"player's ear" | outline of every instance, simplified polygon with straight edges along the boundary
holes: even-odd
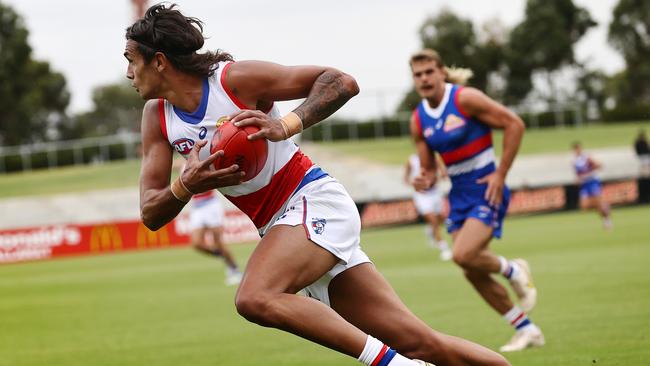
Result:
[[[156,52],[154,56],[153,63],[154,61],[154,66],[158,72],[161,72],[166,68],[168,61],[164,53],[160,52]]]

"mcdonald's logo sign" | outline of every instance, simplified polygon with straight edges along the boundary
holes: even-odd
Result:
[[[90,249],[92,252],[96,252],[115,249],[118,250],[122,249],[123,244],[121,232],[116,225],[98,225],[93,228],[91,232],[90,243]]]
[[[137,246],[141,249],[149,247],[166,246],[170,245],[169,233],[167,226],[162,227],[162,228],[155,232],[148,229],[145,225],[141,223],[138,227],[137,234]]]

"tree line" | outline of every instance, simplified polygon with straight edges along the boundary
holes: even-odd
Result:
[[[527,103],[545,104],[550,110],[556,103],[573,102],[589,107],[591,113],[603,120],[621,120],[648,119],[650,112],[650,2],[639,0],[620,0],[614,9],[612,22],[608,25],[608,41],[625,59],[625,68],[616,74],[608,75],[576,60],[574,51],[576,44],[596,23],[586,9],[575,5],[572,0],[527,0],[523,21],[509,29],[496,18],[478,27],[472,22],[444,9],[426,19],[418,30],[422,46],[439,51],[447,65],[470,68],[475,73],[469,84],[484,90],[492,97],[508,105]],[[27,40],[29,33],[21,16],[0,0],[0,146],[98,136],[138,130],[143,102],[126,82],[100,86],[92,92],[93,107],[91,111],[74,115],[65,112],[71,98],[64,76],[52,69],[47,61],[35,60]],[[404,97],[395,112],[411,111],[420,99],[412,89]]]

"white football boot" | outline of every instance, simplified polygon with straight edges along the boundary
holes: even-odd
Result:
[[[500,352],[511,352],[520,351],[525,349],[529,347],[542,347],[545,343],[544,335],[538,327],[533,325],[530,325],[516,332],[509,342],[500,348]]]
[[[449,249],[442,249],[440,253],[440,260],[444,261],[448,261],[452,259],[453,255],[452,251]]]
[[[226,271],[226,276],[225,283],[227,286],[231,286],[238,285],[241,281],[242,277],[242,273],[238,270],[228,269]]]
[[[530,269],[528,262],[523,259],[514,259],[513,262],[517,264],[520,270],[516,275],[512,277],[509,281],[514,291],[519,299],[519,303],[523,311],[527,313],[533,309],[537,300],[537,290],[533,284]]]

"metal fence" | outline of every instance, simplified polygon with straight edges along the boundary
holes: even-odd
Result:
[[[140,152],[140,133],[125,133],[110,136],[16,146],[0,147],[0,174],[11,172],[53,168],[63,166],[88,164],[136,158]],[[387,137],[407,136],[409,132],[409,123],[410,113],[406,112],[386,117],[382,117],[367,121],[352,123],[339,119],[330,119],[318,124],[303,132],[301,139],[311,141],[355,140],[364,139],[379,139]],[[584,125],[584,115],[582,106],[576,104],[561,106],[551,111],[536,111],[526,106],[519,106],[511,108],[524,119],[529,128],[579,126]]]
[[[107,162],[107,161],[128,159],[138,157],[140,146],[140,133],[127,133],[115,135],[93,138],[32,144],[16,146],[0,147],[0,173],[20,171],[29,171],[33,169],[54,168],[61,166],[78,165]]]

